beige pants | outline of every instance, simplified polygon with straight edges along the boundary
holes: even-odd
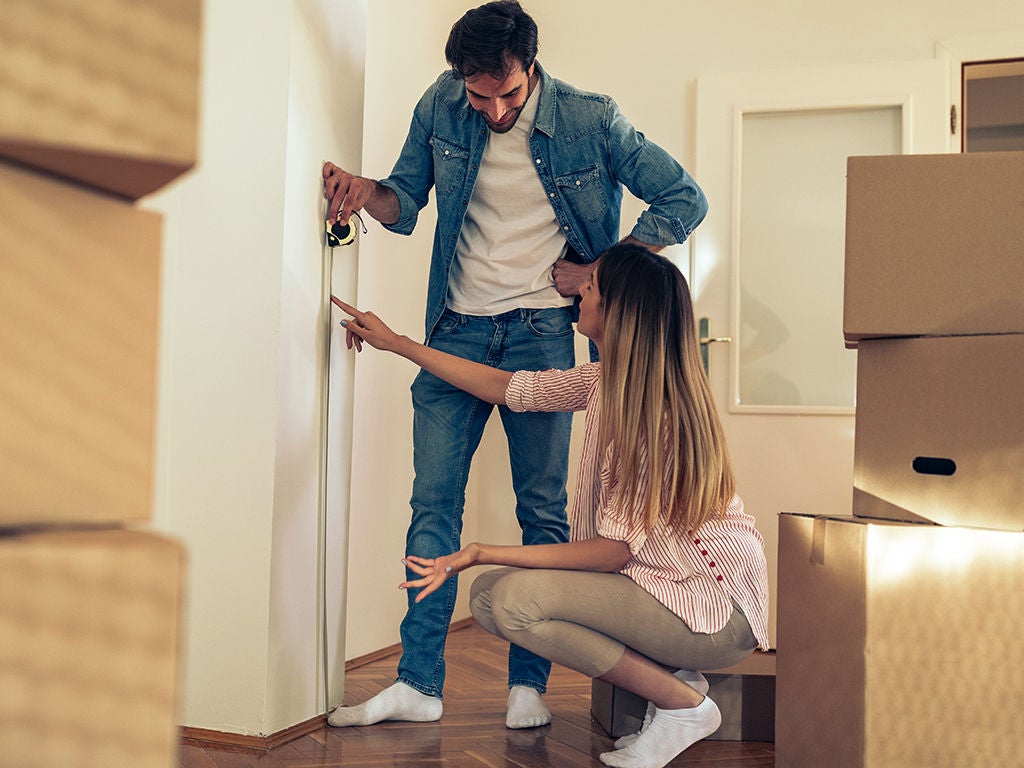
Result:
[[[744,614],[736,608],[726,627],[713,634],[695,633],[678,617],[625,575],[582,571],[500,568],[481,574],[472,585],[470,607],[477,622],[489,632],[548,659],[592,677],[600,677],[616,665],[626,646],[669,668],[705,670],[731,666],[749,655],[757,644]]]

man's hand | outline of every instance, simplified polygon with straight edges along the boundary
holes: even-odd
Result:
[[[332,221],[337,220],[347,225],[353,212],[363,210],[377,192],[377,181],[351,174],[330,162],[325,162],[322,170],[325,196],[329,202],[327,220]],[[367,211],[372,215],[373,211]]]
[[[552,269],[552,275],[559,294],[566,297],[575,297],[579,295],[582,287],[589,279],[596,263],[583,264],[572,262],[560,257],[555,263]]]
[[[593,271],[601,261],[599,256],[594,262],[583,264],[562,259],[557,260],[552,269],[552,274],[556,288],[561,295],[567,297],[575,297],[579,295],[583,286],[590,278]],[[645,248],[654,253],[658,253],[663,250],[665,246],[659,245],[653,245],[639,241],[631,236],[626,236],[618,244],[634,244]]]

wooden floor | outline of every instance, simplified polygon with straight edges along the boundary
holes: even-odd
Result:
[[[448,666],[443,718],[437,723],[382,723],[371,727],[335,728],[325,727],[266,753],[241,752],[182,745],[180,756],[180,768],[429,768],[437,765],[446,768],[600,768],[599,754],[609,750],[613,742],[590,715],[590,679],[555,664],[545,698],[554,720],[546,727],[526,730],[505,729],[507,645],[473,624],[450,634],[446,656]],[[669,764],[691,768],[774,768],[774,744],[702,741]],[[362,702],[394,681],[398,659],[396,655],[347,672],[345,704]]]

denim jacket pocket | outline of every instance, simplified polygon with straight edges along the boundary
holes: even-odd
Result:
[[[460,189],[465,180],[470,152],[468,148],[441,138],[435,135],[430,138],[430,143],[433,149],[434,167],[434,184],[438,193],[448,194]]]
[[[557,176],[554,181],[565,199],[574,211],[581,219],[591,222],[600,221],[605,215],[607,208],[607,202],[605,193],[602,187],[599,167],[596,165]]]

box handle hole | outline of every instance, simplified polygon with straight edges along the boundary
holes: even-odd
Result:
[[[912,466],[914,471],[920,474],[930,475],[949,476],[953,475],[956,471],[956,465],[953,459],[933,457],[922,457],[920,456],[913,459]]]

